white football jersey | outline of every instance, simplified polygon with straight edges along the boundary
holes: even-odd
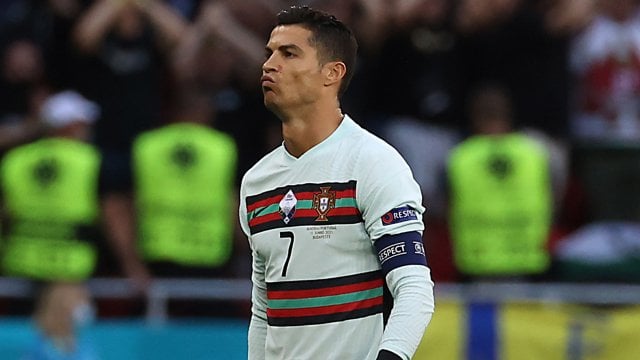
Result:
[[[383,331],[383,293],[384,277],[380,265],[415,255],[424,258],[422,242],[392,244],[376,251],[373,242],[385,235],[423,231],[421,192],[407,164],[397,151],[385,142],[362,128],[346,115],[338,129],[329,137],[296,159],[281,146],[267,155],[245,174],[241,187],[240,219],[243,230],[248,236],[253,255],[253,318],[268,323],[263,359],[375,359]]]

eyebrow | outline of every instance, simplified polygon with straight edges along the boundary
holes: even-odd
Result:
[[[294,44],[287,44],[276,47],[276,50],[283,51],[288,51],[293,50],[298,51],[302,51],[302,49],[298,46]],[[268,46],[265,46],[265,51],[270,52],[274,51]]]

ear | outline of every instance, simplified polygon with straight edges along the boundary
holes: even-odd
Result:
[[[337,61],[333,62],[329,62],[325,64],[323,72],[325,75],[325,81],[324,86],[331,86],[335,84],[339,84],[346,74],[346,65],[342,62]]]

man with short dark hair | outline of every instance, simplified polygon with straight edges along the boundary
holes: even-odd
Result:
[[[249,332],[249,359],[410,359],[418,346],[434,311],[433,286],[422,243],[423,208],[420,190],[403,158],[389,145],[362,128],[341,111],[339,97],[346,89],[354,68],[357,43],[351,31],[333,16],[304,7],[293,7],[278,14],[278,21],[266,46],[266,56],[261,80],[265,106],[281,119],[284,143],[263,158],[245,174],[241,185],[240,216],[242,228],[249,238],[253,259],[252,317]],[[385,327],[383,316],[385,284],[393,297],[394,304]]]

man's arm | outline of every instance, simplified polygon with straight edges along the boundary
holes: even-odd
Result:
[[[79,49],[87,53],[96,53],[99,47],[106,35],[114,25],[119,14],[126,5],[126,1],[99,0],[93,3],[88,10],[80,16],[76,27],[73,34],[74,41]]]
[[[263,360],[265,357],[265,349],[267,330],[267,317],[266,313],[267,305],[267,295],[265,275],[265,261],[256,250],[251,242],[251,235],[249,225],[247,220],[246,203],[245,204],[246,195],[244,188],[244,178],[240,190],[239,212],[239,223],[242,231],[247,236],[249,245],[251,249],[252,261],[252,305],[251,309],[252,313],[248,334],[248,360]]]
[[[379,360],[390,359],[411,359],[417,348],[434,311],[433,283],[426,262],[421,234],[415,231],[393,235],[386,235],[376,241],[376,247],[388,287],[394,299],[394,305],[388,320],[380,345]],[[386,257],[389,248],[403,249],[404,255]]]
[[[170,51],[176,47],[186,32],[187,28],[187,23],[178,12],[162,1],[154,0],[133,0],[132,3],[140,10],[142,14],[146,15],[153,27],[156,31],[158,36],[158,40],[163,49]]]
[[[412,265],[398,268],[390,272],[386,277],[387,283],[394,299],[394,303],[380,346],[380,354],[386,351],[391,353],[397,357],[379,355],[378,359],[411,359],[421,341],[426,328],[430,321],[434,310],[433,282],[431,281],[429,267]]]
[[[384,164],[384,166],[372,166],[362,170],[365,175],[359,185],[359,202],[366,229],[373,242],[387,285],[394,299],[394,303],[381,340],[378,359],[411,359],[420,342],[434,310],[433,285],[426,259],[422,236],[424,229],[423,217],[425,209],[422,204],[421,191],[404,159],[395,151],[379,151],[375,154],[376,164]]]
[[[102,212],[102,221],[107,239],[120,265],[123,272],[132,283],[136,290],[144,292],[148,289],[151,281],[151,276],[140,255],[136,246],[135,223],[135,214],[133,202],[131,195],[113,192],[102,196],[101,204]]]
[[[266,312],[267,304],[266,287],[264,269],[265,264],[263,259],[253,250],[253,267],[252,280],[253,284],[252,293],[252,315],[249,328],[248,341],[248,360],[260,360],[265,358],[265,348],[267,329],[267,321]]]

